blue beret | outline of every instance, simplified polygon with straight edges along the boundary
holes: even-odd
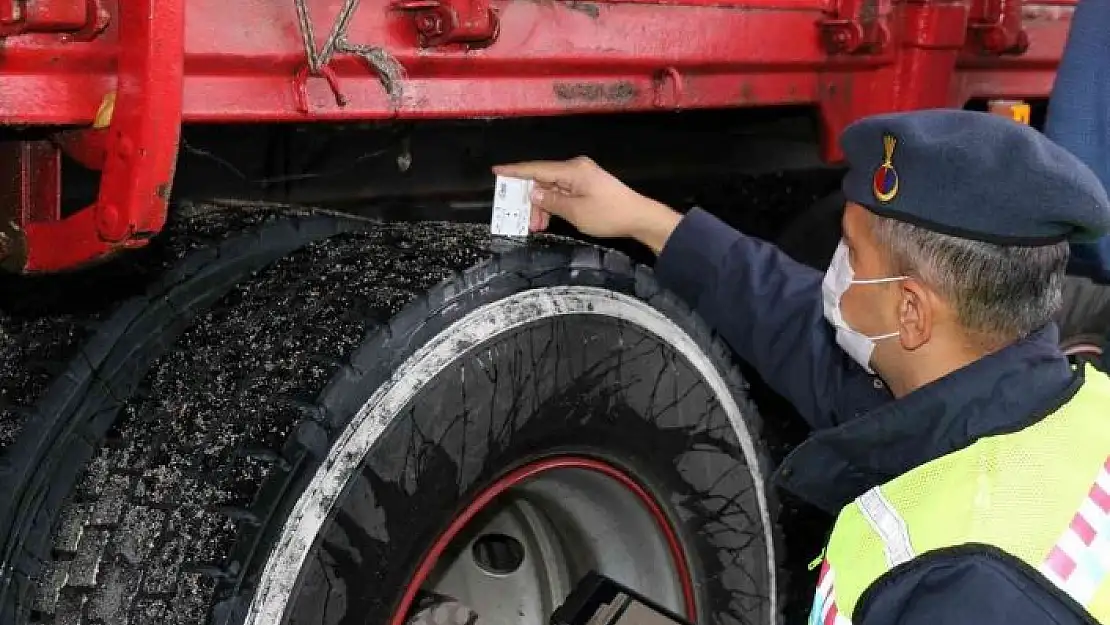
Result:
[[[1048,245],[1066,240],[1079,241],[1094,239],[1110,230],[1110,200],[1096,175],[1077,158],[1033,128],[996,114],[950,109],[935,109],[871,116],[851,124],[841,135],[841,146],[849,167],[842,184],[846,199],[881,215],[954,236],[1005,245]]]

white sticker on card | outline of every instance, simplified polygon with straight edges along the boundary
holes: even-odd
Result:
[[[524,237],[528,235],[531,215],[531,202],[530,198],[534,181],[501,176],[497,176],[495,185],[492,216],[491,221],[491,234],[498,236]]]

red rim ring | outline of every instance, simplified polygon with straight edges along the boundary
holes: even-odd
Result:
[[[579,457],[559,457],[545,459],[528,464],[504,476],[481,493],[457,516],[427,552],[408,585],[390,625],[404,625],[404,620],[419,590],[448,546],[477,514],[505,491],[538,474],[558,469],[583,469],[602,474],[618,482],[638,497],[647,508],[663,533],[682,586],[686,614],[689,618],[697,612],[693,584],[681,544],[669,520],[653,497],[627,474],[606,463],[594,459]]]

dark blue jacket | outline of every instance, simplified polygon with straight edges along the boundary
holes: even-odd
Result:
[[[1074,13],[1067,42],[1051,95],[1045,126],[1045,135],[1075,155],[1094,171],[1104,186],[1110,189],[1110,3],[1105,0],[1081,0]],[[1093,243],[1073,244],[1069,272],[1087,277],[1099,282],[1110,283],[1110,237],[1104,237]]]
[[[786,459],[775,476],[780,486],[834,515],[862,493],[917,466],[967,446],[983,436],[1023,429],[1071,398],[1081,381],[1059,350],[1056,325],[1050,324],[1028,338],[895,401],[880,379],[869,375],[842,352],[822,314],[821,285],[823,274],[793,261],[773,246],[741,234],[697,208],[683,219],[658,259],[656,270],[662,283],[685,299],[778,393],[791,401],[815,432]],[[885,575],[857,608],[854,625],[1006,625],[1082,623],[1090,617],[1027,565],[994,548],[970,545],[923,555]]]

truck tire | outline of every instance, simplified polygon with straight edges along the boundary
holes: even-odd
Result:
[[[1094,283],[1086,278],[1069,275],[1065,278],[1062,307],[1055,318],[1060,328],[1061,346],[1071,357],[1087,359],[1105,370],[1110,363],[1104,356],[1104,348],[1110,335],[1110,287]],[[820,200],[794,220],[780,235],[776,243],[783,251],[796,260],[813,268],[823,270],[828,266],[840,237],[840,221],[843,214],[844,196],[838,191]]]
[[[316,241],[242,280],[216,303],[197,311],[190,328],[163,339],[165,354],[145,370],[139,390],[127,398],[60,516],[30,617],[33,622],[107,624],[187,623],[240,624],[369,622],[390,625],[412,622],[464,623],[475,612],[488,624],[539,625],[579,575],[594,567],[705,623],[776,623],[779,606],[774,511],[756,414],[728,351],[690,312],[624,256],[544,237],[521,249],[493,256],[481,227],[398,223]]]
[[[172,266],[142,294],[128,299],[112,314],[100,315],[101,296],[81,301],[88,309],[61,316],[54,328],[68,328],[55,345],[44,340],[38,350],[21,340],[20,351],[38,358],[58,356],[60,351],[77,353],[67,362],[60,360],[60,371],[41,393],[22,390],[19,397],[29,403],[18,407],[20,415],[11,443],[0,450],[0,623],[25,623],[34,603],[35,581],[43,576],[42,563],[50,559],[52,527],[58,522],[61,507],[113,421],[155,357],[160,356],[173,338],[191,321],[196,311],[213,303],[246,273],[262,267],[309,242],[352,228],[352,224],[329,217],[291,218],[270,209],[226,215],[207,215],[172,224],[174,240],[151,254],[136,254],[143,267],[120,266],[116,276],[133,278],[131,286],[143,284],[151,269]],[[261,230],[227,238],[226,232],[255,227]],[[79,330],[89,337],[81,344],[66,339]],[[104,289],[115,294],[124,293],[119,285]],[[90,329],[85,322],[102,320]]]
[[[139,296],[190,249],[215,244],[228,229],[236,231],[275,215],[273,210],[239,211],[233,215],[198,214],[194,211],[176,211],[163,234],[147,246],[78,272],[29,277],[0,271],[0,458],[22,430],[27,419],[33,415],[35,404],[101,323],[126,299]]]

